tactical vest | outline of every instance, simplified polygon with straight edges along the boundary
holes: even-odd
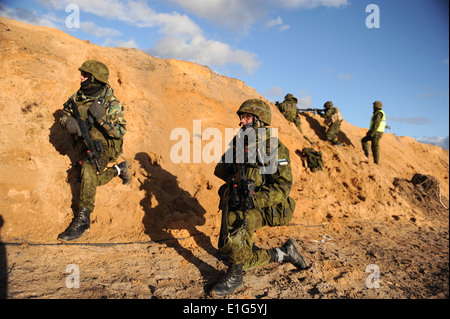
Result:
[[[111,160],[115,160],[123,151],[123,135],[118,139],[114,139],[108,136],[96,121],[91,118],[90,121],[92,123],[92,127],[90,131],[91,137],[94,140],[101,140],[103,145],[104,149],[109,149]],[[90,106],[96,98],[81,96],[83,97],[77,96],[76,92],[73,97],[75,102],[76,103],[82,119],[86,121],[89,117],[88,111]],[[108,86],[101,95],[105,98],[104,105],[108,113],[109,108],[113,103],[117,101],[112,92]]]
[[[382,110],[378,110],[372,117],[370,125],[370,128],[372,128],[373,124],[373,119],[378,112],[381,112],[383,115],[382,119],[379,126],[376,130],[378,132],[384,132],[386,127],[386,116],[384,111]]]
[[[325,122],[326,125],[329,125],[336,122],[344,120],[341,114],[339,109],[337,107],[333,107],[334,110],[335,108],[335,113],[329,118],[326,119]]]

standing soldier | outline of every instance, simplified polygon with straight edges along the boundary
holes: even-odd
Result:
[[[326,135],[326,139],[334,145],[343,145],[342,143],[338,142],[337,138],[340,131],[340,127],[343,119],[340,110],[336,107],[334,107],[332,101],[327,101],[324,105],[325,113],[319,112],[321,117],[325,118],[325,124],[329,126]]]
[[[61,127],[69,132],[76,142],[75,147],[77,158],[77,162],[81,167],[81,181],[79,209],[74,215],[72,222],[64,232],[59,235],[58,239],[68,241],[78,238],[90,228],[90,215],[94,208],[96,188],[109,182],[113,177],[118,176],[122,179],[124,184],[128,184],[131,179],[130,165],[126,161],[112,167],[106,168],[109,163],[115,161],[123,151],[123,137],[126,132],[126,122],[123,116],[123,108],[120,102],[115,98],[113,90],[108,83],[109,71],[106,65],[96,60],[86,60],[78,70],[81,71],[81,87],[64,105],[60,122]],[[92,158],[93,154],[86,139],[90,139],[97,147],[95,162]]]
[[[226,275],[212,289],[212,293],[218,296],[223,296],[231,294],[243,284],[243,271],[266,265],[271,262],[290,262],[299,269],[304,269],[308,268],[305,261],[298,251],[296,242],[290,238],[282,247],[267,250],[254,247],[254,234],[256,230],[265,226],[278,226],[287,225],[292,218],[296,203],[289,195],[292,185],[292,174],[289,154],[289,150],[275,137],[271,137],[272,131],[267,127],[271,122],[271,110],[267,103],[258,99],[251,99],[244,102],[237,111],[242,128],[232,141],[230,149],[224,154],[220,163],[216,166],[215,175],[226,182],[219,191],[222,214],[222,221],[218,249],[227,254],[230,264]],[[262,159],[267,157],[269,147],[270,148],[269,165]],[[246,154],[240,161],[238,154]]]
[[[367,158],[369,158],[369,147],[368,142],[371,141],[371,146],[373,158],[375,164],[379,164],[380,152],[380,141],[383,135],[386,125],[386,116],[382,108],[382,102],[376,100],[373,104],[373,115],[371,119],[370,126],[369,130],[366,135],[361,141],[362,143],[362,147]]]

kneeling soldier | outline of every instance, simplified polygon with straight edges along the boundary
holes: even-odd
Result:
[[[222,160],[216,167],[215,175],[226,182],[219,191],[222,214],[222,221],[219,242],[219,249],[228,255],[230,265],[226,275],[212,289],[212,293],[218,296],[230,295],[243,284],[243,271],[266,265],[271,262],[290,262],[299,269],[305,269],[309,267],[298,251],[296,242],[291,238],[281,247],[267,250],[253,247],[254,235],[256,230],[265,226],[278,226],[287,225],[292,218],[296,203],[289,195],[292,184],[292,174],[290,162],[289,151],[276,137],[271,137],[271,129],[266,127],[271,123],[271,112],[270,107],[266,102],[256,99],[251,99],[244,102],[237,112],[242,128],[232,141],[232,147],[223,155]],[[244,154],[240,160],[239,154]]]

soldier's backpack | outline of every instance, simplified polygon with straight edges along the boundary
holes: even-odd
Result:
[[[313,173],[319,170],[323,170],[323,166],[322,153],[314,150],[315,149],[309,148],[303,148],[302,153],[302,155],[306,158],[307,162],[307,165]]]

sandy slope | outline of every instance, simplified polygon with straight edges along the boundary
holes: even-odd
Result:
[[[128,298],[206,298],[207,289],[226,265],[215,248],[220,225],[217,190],[222,184],[213,174],[215,163],[195,162],[194,145],[207,146],[209,142],[203,134],[207,128],[217,128],[223,139],[217,158],[226,148],[226,129],[238,127],[236,109],[247,98],[263,98],[256,91],[241,81],[218,75],[205,66],[182,61],[158,59],[134,49],[101,47],[82,41],[55,29],[28,25],[0,17],[0,134],[0,215],[4,221],[0,230],[3,277],[7,276],[9,298],[123,297]],[[375,165],[364,157],[359,143],[366,130],[344,122],[340,138],[347,146],[335,147],[324,142],[324,121],[314,114],[302,115],[303,132],[323,155],[325,166],[323,171],[312,173],[305,166],[298,152],[310,145],[272,104],[273,127],[278,128],[279,137],[290,150],[294,176],[292,194],[297,206],[291,226],[258,230],[256,244],[262,247],[279,246],[289,237],[297,239],[313,266],[307,271],[298,273],[289,265],[273,265],[246,273],[244,288],[232,298],[448,298],[448,235],[449,153],[438,147],[419,143],[411,138],[385,134],[382,140],[381,166]],[[58,124],[62,105],[79,86],[79,66],[87,59],[99,59],[109,66],[111,84],[118,99],[123,103],[128,127],[122,159],[132,162],[133,182],[125,187],[118,178],[98,189],[91,230],[74,245],[57,245],[56,236],[68,226],[77,203],[78,190],[77,173],[71,166],[72,149],[70,139]],[[189,131],[191,163],[174,163],[169,153],[179,139],[170,140],[171,133],[178,128]],[[439,183],[441,199],[419,192],[410,181],[415,173],[434,176]],[[82,285],[80,289],[67,289],[65,284],[67,264],[80,265]],[[380,288],[368,288],[366,266],[376,264],[380,272]],[[370,121],[371,106],[367,105],[366,115]]]

